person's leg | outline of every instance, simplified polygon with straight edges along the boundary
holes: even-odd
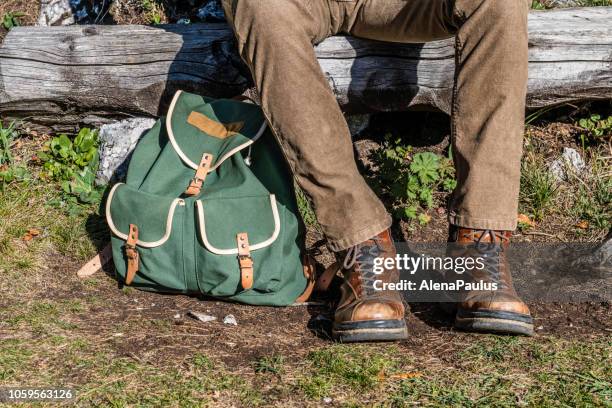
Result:
[[[349,129],[326,78],[317,61],[313,45],[335,32],[341,19],[325,0],[223,0],[226,15],[236,34],[240,55],[249,66],[261,100],[262,108],[282,148],[298,184],[311,199],[318,220],[331,248],[337,251],[349,248],[368,239],[391,226],[391,220],[384,206],[369,187],[358,171]]]
[[[528,41],[527,18],[530,0],[388,0],[383,5],[375,0],[354,0],[355,7],[349,32],[358,36],[380,40],[405,42],[426,41],[441,38],[449,34],[456,34],[456,73],[453,97],[452,130],[453,155],[457,171],[458,185],[451,204],[449,220],[452,226],[449,241],[453,243],[450,251],[452,255],[463,257],[484,256],[479,252],[481,248],[493,248],[493,254],[487,254],[487,267],[475,274],[474,278],[497,281],[500,290],[492,292],[470,292],[459,305],[456,321],[458,327],[476,330],[530,334],[534,331],[528,307],[523,303],[514,290],[505,252],[512,231],[516,227],[528,65]]]
[[[371,283],[362,272],[363,261],[371,262],[371,253],[383,257],[394,257],[395,250],[389,231],[391,220],[384,206],[368,186],[357,170],[349,129],[315,55],[313,44],[339,31],[346,23],[344,2],[336,0],[224,0],[224,9],[237,37],[240,54],[248,65],[261,98],[262,108],[284,152],[299,185],[312,200],[317,218],[332,248],[345,258],[345,278],[351,285],[344,285],[342,298],[336,312],[334,336],[341,341],[393,340],[407,338],[403,304],[398,292],[376,292],[371,290]],[[390,270],[377,278],[384,281],[394,281],[398,278],[396,270]]]
[[[380,40],[402,42],[418,42],[435,40],[456,34],[456,54],[457,68],[453,99],[452,128],[453,155],[457,171],[458,185],[451,204],[449,221],[454,225],[479,229],[512,230],[516,228],[522,145],[528,64],[527,16],[530,0],[403,0],[354,0],[355,7],[349,32],[356,36]]]

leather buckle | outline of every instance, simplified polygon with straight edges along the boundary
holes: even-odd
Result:
[[[254,263],[252,257],[249,255],[240,255],[238,256],[240,267],[243,268],[250,268],[252,267]]]
[[[130,259],[135,259],[138,254],[137,250],[135,245],[129,244],[126,243],[125,246],[126,252],[126,256]]]
[[[238,258],[239,267],[241,275],[241,284],[244,290],[247,290],[253,287],[254,274],[254,270],[253,268],[254,262],[251,256],[250,251],[248,237],[247,233],[238,233],[236,237],[237,241],[238,249],[237,260]]]
[[[190,184],[185,192],[185,195],[190,196],[195,196],[200,194],[202,187],[212,163],[213,156],[208,153],[204,153],[194,176],[191,180]]]

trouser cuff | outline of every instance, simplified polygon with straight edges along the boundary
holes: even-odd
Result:
[[[451,211],[448,218],[450,224],[460,227],[482,230],[489,229],[487,230],[504,231],[514,231],[517,226],[517,217],[492,219],[476,218],[455,213]]]
[[[331,239],[327,236],[328,242],[328,246],[332,251],[337,252],[347,249],[370,239],[391,227],[392,223],[392,218],[388,213],[384,220],[375,224],[370,224],[365,228],[353,232],[347,231],[344,233],[342,238],[336,239]]]

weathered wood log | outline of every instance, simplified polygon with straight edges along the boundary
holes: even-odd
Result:
[[[4,117],[27,117],[29,121],[58,129],[78,123],[98,124],[113,119],[135,115],[156,116],[165,111],[165,105],[176,90],[181,89],[218,97],[240,94],[250,86],[249,72],[238,57],[231,32],[224,23],[186,26],[79,26],[46,28],[28,27],[12,29],[0,48],[0,114]],[[449,112],[454,66],[453,39],[423,44],[391,44],[339,36],[328,39],[316,48],[321,67],[326,74],[342,108],[349,113],[404,110],[415,107],[424,107]],[[528,107],[536,108],[574,101],[612,98],[612,7],[597,7],[530,13],[530,73]]]

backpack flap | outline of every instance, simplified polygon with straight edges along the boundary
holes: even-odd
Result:
[[[213,157],[212,162],[208,171],[214,171],[221,163],[234,154],[254,143],[265,132],[267,125],[261,109],[256,105],[229,99],[209,100],[200,96],[178,91],[175,95],[170,107],[166,120],[166,128],[169,139],[174,149],[183,162],[190,167],[197,170],[204,154],[209,154]]]

